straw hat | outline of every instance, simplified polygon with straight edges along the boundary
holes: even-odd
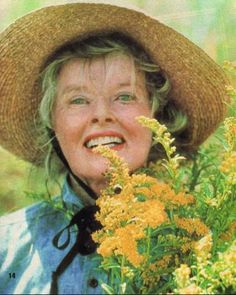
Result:
[[[141,11],[115,5],[114,4],[90,3],[77,3],[46,7],[31,13],[19,19],[0,34],[0,144],[5,148],[16,155],[28,161],[35,163],[41,158],[44,152],[37,144],[38,135],[35,125],[38,107],[41,97],[41,93],[38,78],[48,57],[66,42],[103,32],[119,31],[130,36],[140,43],[155,62],[167,73],[172,85],[171,96],[176,105],[180,107],[188,116],[188,126],[184,147],[188,150],[193,150],[207,138],[215,129],[224,116],[226,111],[225,100],[228,100],[225,91],[226,78],[220,67],[206,54],[198,47],[179,33]]]

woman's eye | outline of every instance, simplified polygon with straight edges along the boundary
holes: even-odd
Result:
[[[71,104],[76,104],[81,105],[88,104],[88,100],[86,98],[82,97],[75,97],[77,98],[73,98],[70,103]]]
[[[127,102],[133,101],[135,99],[134,95],[130,94],[122,94],[118,96],[118,99],[122,102],[126,103]]]

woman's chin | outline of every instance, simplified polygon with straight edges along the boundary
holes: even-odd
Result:
[[[96,159],[93,159],[93,161],[88,161],[85,163],[79,165],[79,167],[74,167],[73,171],[79,178],[86,181],[87,182],[93,181],[94,182],[98,182],[105,181],[106,178],[105,175],[108,170],[109,166],[108,164],[108,160],[100,156]]]

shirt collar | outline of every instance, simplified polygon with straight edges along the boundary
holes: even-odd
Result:
[[[69,176],[69,173],[65,178],[64,184],[62,190],[62,199],[64,204],[67,209],[72,211],[72,212],[76,213],[81,209],[86,206],[89,204],[85,203],[83,203],[92,198],[93,200],[93,195],[90,194],[90,190],[84,182],[83,184],[81,180],[77,181],[77,192],[75,192],[72,188]]]
[[[62,190],[62,198],[65,205],[67,209],[73,211],[73,212],[77,212],[84,207],[84,205],[82,201],[78,195],[74,192],[69,183],[69,176],[68,174],[65,178],[65,179]]]

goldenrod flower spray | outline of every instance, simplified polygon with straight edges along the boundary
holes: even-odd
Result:
[[[139,123],[153,132],[153,143],[162,145],[166,154],[165,159],[159,160],[157,164],[151,163],[150,167],[162,167],[166,170],[165,179],[158,179],[152,168],[147,168],[143,171],[130,174],[127,164],[120,159],[116,152],[103,146],[96,147],[95,151],[108,159],[110,164],[107,172],[108,186],[102,192],[96,204],[101,208],[96,217],[104,227],[93,234],[93,238],[99,245],[97,251],[101,258],[101,268],[109,274],[107,282],[102,282],[102,286],[108,294],[134,294],[165,293],[169,292],[195,294],[235,291],[235,268],[227,264],[223,265],[222,261],[231,258],[231,263],[235,266],[235,234],[236,212],[235,199],[235,137],[236,123],[235,118],[228,118],[225,122],[225,148],[219,169],[210,163],[209,158],[211,154],[202,149],[196,161],[183,163],[184,158],[177,154],[173,139],[165,126],[154,119],[143,117],[136,118]],[[207,180],[204,167],[208,167],[208,178],[213,183],[207,189]]]

